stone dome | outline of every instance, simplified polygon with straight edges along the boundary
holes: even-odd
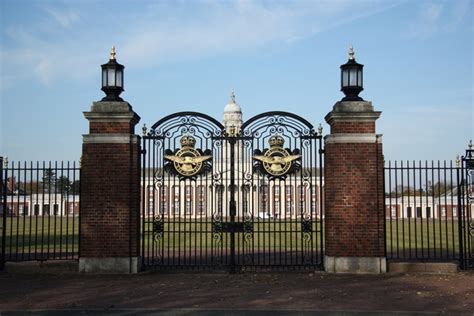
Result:
[[[233,102],[231,102],[225,106],[224,111],[225,113],[234,112],[241,112],[241,109],[239,105]]]
[[[233,91],[231,94],[231,97],[229,103],[225,106],[224,111],[224,113],[239,112],[241,112],[241,110],[240,106],[236,103],[235,99],[235,95]]]

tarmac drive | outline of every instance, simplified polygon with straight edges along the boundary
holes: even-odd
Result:
[[[38,274],[24,274],[0,273],[0,315],[34,314],[39,315],[102,315],[106,314],[125,315],[250,315],[337,315],[364,314],[381,315],[388,314],[405,315],[404,310],[419,315],[432,312],[438,313],[474,315],[474,272],[444,274],[333,275],[317,271],[312,273],[248,273],[231,275],[223,273],[163,273],[157,272],[134,275]]]

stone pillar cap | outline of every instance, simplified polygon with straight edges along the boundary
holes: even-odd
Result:
[[[333,107],[333,112],[374,112],[374,108],[371,101],[337,101]]]
[[[375,111],[371,101],[339,101],[333,106],[333,110],[326,115],[325,119],[327,123],[331,125],[333,122],[338,121],[367,122],[373,122],[379,118],[381,114],[381,111]]]

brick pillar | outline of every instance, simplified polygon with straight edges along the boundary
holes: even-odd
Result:
[[[101,101],[92,103],[91,112],[84,112],[84,116],[89,120],[89,134],[83,135],[83,149],[81,183],[80,249],[79,268],[80,272],[121,273],[137,273],[140,267],[139,248],[139,205],[140,183],[140,150],[139,137],[134,134],[134,128],[140,119],[128,102],[107,102]]]
[[[327,272],[338,273],[342,272],[353,273],[379,273],[386,272],[386,261],[384,251],[385,236],[384,223],[383,161],[381,135],[376,134],[375,122],[382,112],[374,111],[371,102],[363,101],[343,101],[335,103],[332,111],[324,118],[332,129],[329,135],[325,139],[325,254],[325,268]]]

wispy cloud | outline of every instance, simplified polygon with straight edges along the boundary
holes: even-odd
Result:
[[[75,23],[79,21],[79,14],[75,11],[70,8],[66,9],[62,9],[54,8],[50,6],[45,6],[44,9],[50,16],[54,18],[56,22],[60,24],[63,27],[68,27]]]
[[[469,0],[455,0],[448,3],[446,2],[433,1],[427,2],[421,2],[417,13],[416,20],[411,25],[408,35],[409,38],[418,38],[425,39],[430,38],[439,32],[444,33],[448,33],[456,30],[469,15],[469,12],[472,12],[472,8],[473,2]]]
[[[315,2],[270,2],[241,0],[233,2],[209,1],[190,4],[177,2],[142,3],[141,10],[135,6],[130,12],[118,14],[105,13],[98,16],[91,13],[82,14],[80,8],[44,6],[44,11],[49,19],[40,20],[48,25],[9,26],[7,34],[15,44],[1,47],[2,62],[5,66],[2,76],[8,76],[11,71],[30,78],[32,68],[39,82],[48,85],[60,78],[66,78],[86,76],[94,73],[99,57],[96,51],[104,51],[112,44],[117,45],[120,59],[127,60],[127,65],[138,68],[143,67],[156,66],[166,63],[203,58],[228,54],[237,54],[250,52],[267,47],[272,44],[290,45],[295,42],[339,25],[369,16],[391,8],[395,4],[380,0],[370,0],[360,1],[356,7],[351,0],[323,0]],[[90,26],[98,20],[102,21],[100,25]]]

